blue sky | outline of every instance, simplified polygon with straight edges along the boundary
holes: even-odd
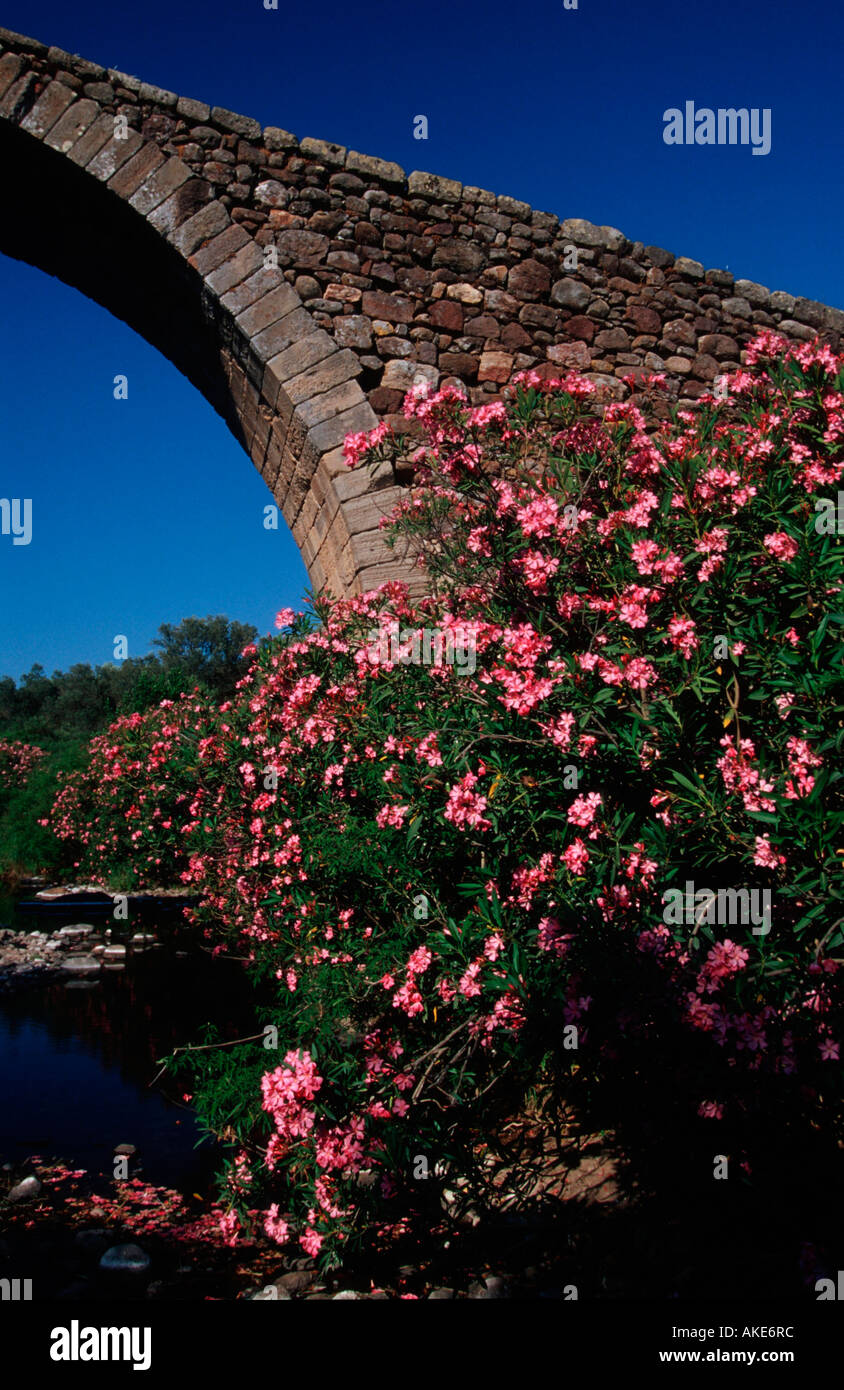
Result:
[[[292,130],[524,199],[537,208],[616,226],[629,236],[796,294],[843,306],[840,72],[844,17],[829,1],[712,0],[706,7],[610,0],[579,0],[577,11],[543,0],[524,11],[500,0],[397,4],[395,0],[264,7],[263,0],[145,0],[144,7],[5,0],[2,24],[183,94]],[[3,447],[0,496],[34,497],[33,544],[17,548],[0,536],[0,672],[18,676],[37,659],[49,670],[110,659],[114,634],[127,634],[131,655],[147,651],[159,623],[219,611],[268,631],[277,608],[298,602],[308,580],[290,535],[262,530],[262,507],[271,500],[258,474],[211,408],[165,359],[99,306],[30,267],[0,257],[0,417]],[[742,147],[669,147],[662,142],[663,111],[691,100],[702,105],[771,108],[772,150],[763,158]],[[114,402],[111,383],[118,371],[129,376],[129,400]],[[429,140],[413,140],[413,116],[428,116]]]

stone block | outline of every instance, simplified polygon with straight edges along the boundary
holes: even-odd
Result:
[[[128,199],[135,193],[152,173],[164,165],[165,157],[153,142],[147,142],[139,151],[108,180],[107,187],[121,197]]]
[[[262,129],[259,123],[254,119],[232,112],[225,108],[216,106],[211,109],[211,121],[226,130],[236,134],[247,140],[261,141]]]
[[[229,215],[223,204],[214,200],[192,215],[170,235],[169,240],[184,256],[188,256],[209,239],[218,235],[230,225]]]
[[[96,102],[84,99],[75,101],[65,112],[47,134],[44,143],[61,153],[67,153],[91,125],[100,113]]]
[[[49,132],[75,99],[75,94],[71,89],[56,81],[51,81],[39,97],[34,106],[21,122],[21,128],[41,139]]]
[[[145,142],[138,132],[130,129],[125,139],[110,139],[87,166],[87,172],[103,182],[107,182],[125,164],[144,147]]]
[[[179,97],[176,103],[176,109],[178,114],[195,124],[206,124],[211,118],[211,109],[209,105],[189,98]]]
[[[192,177],[191,171],[182,161],[175,157],[171,157],[142,184],[129,200],[130,204],[141,214],[146,215],[153,211],[174,192]]]
[[[205,277],[207,286],[217,295],[223,297],[248,278],[264,268],[264,258],[260,247],[250,239],[245,244],[216,269]]]
[[[114,129],[113,117],[109,114],[100,114],[79,138],[67,153],[67,157],[81,167],[85,167],[94,157],[113,135]]]
[[[226,229],[213,238],[206,246],[192,254],[189,258],[190,264],[204,277],[216,269],[238,250],[249,243],[251,239],[243,228],[231,223]]]
[[[418,171],[413,171],[408,178],[408,190],[411,196],[416,196],[445,203],[460,202],[462,194],[463,186],[457,181]]]
[[[403,184],[406,177],[405,172],[398,164],[358,153],[357,151],[349,151],[346,157],[345,165],[346,169],[362,176],[366,179],[375,179],[391,184]]]
[[[342,168],[345,164],[347,151],[345,147],[323,140],[307,137],[299,143],[300,153],[328,166]]]

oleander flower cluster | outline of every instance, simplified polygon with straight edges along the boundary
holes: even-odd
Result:
[[[46,755],[45,750],[36,745],[31,745],[18,740],[0,740],[0,790],[7,790],[25,786],[31,771]]]

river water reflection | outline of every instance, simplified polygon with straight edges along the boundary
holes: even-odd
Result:
[[[166,1076],[151,1088],[162,1059],[175,1047],[196,1041],[203,1024],[213,1022],[226,1040],[256,1032],[251,993],[240,966],[197,952],[179,956],[172,945],[128,953],[125,968],[103,969],[97,977],[56,981],[0,998],[0,1161],[17,1163],[31,1155],[60,1159],[92,1173],[112,1174],[112,1152],[117,1143],[135,1144],[145,1180],[186,1191],[208,1192],[216,1158],[208,1140],[196,1148],[201,1133],[177,1083]],[[46,923],[27,918],[27,929],[56,930],[55,917]],[[155,929],[144,921],[143,931]]]

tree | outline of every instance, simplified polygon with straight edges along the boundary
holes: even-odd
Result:
[[[254,626],[227,619],[223,614],[204,618],[188,617],[176,626],[166,623],[161,625],[154,645],[160,649],[160,659],[165,672],[179,670],[188,682],[200,682],[222,696],[229,695],[247,668],[242,658],[243,649],[255,642],[257,630]]]

